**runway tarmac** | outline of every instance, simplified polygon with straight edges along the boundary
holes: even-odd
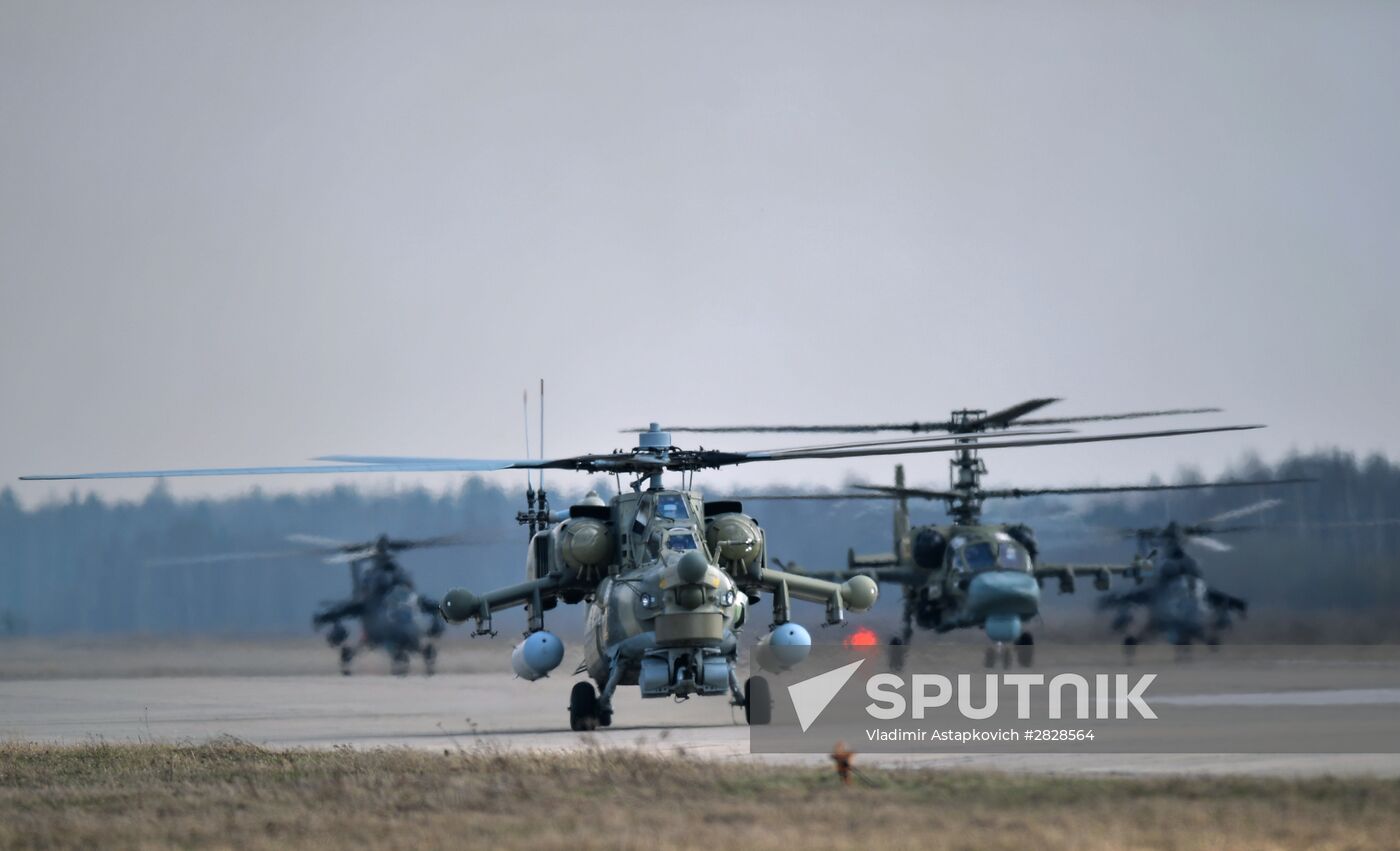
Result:
[[[139,676],[103,679],[11,679],[0,681],[0,738],[73,743],[87,742],[202,741],[228,736],[271,747],[404,747],[433,749],[486,748],[556,750],[588,748],[634,748],[706,758],[822,763],[820,755],[750,754],[742,714],[721,698],[696,698],[679,704],[669,700],[641,700],[634,688],[618,692],[615,726],[586,735],[569,731],[566,708],[573,677],[557,676],[532,684],[495,671],[396,678],[373,674],[361,676]],[[1400,754],[1313,755],[1113,754],[863,755],[866,764],[935,766],[1049,773],[1151,775],[1165,774],[1370,775],[1400,777]]]

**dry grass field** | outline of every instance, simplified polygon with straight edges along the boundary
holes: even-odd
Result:
[[[273,751],[226,740],[205,745],[93,745],[69,747],[14,743],[0,745],[0,848],[347,848],[638,848],[673,847],[814,849],[840,847],[997,849],[1394,848],[1400,835],[1400,781],[1375,779],[1087,778],[915,770],[871,770],[847,788],[829,771],[656,756],[641,751],[591,750],[554,755],[467,749],[436,753],[402,750]]]

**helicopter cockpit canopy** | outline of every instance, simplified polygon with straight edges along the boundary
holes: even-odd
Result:
[[[699,549],[697,537],[691,529],[674,529],[667,533],[664,543],[664,549],[675,552],[682,552]]]
[[[1029,571],[1031,567],[1029,555],[1023,546],[1008,535],[998,533],[993,539],[969,539],[960,535],[953,538],[949,545],[950,556],[954,570],[961,573],[978,573],[989,570]]]
[[[670,560],[692,550],[706,551],[701,532],[694,518],[694,508],[688,504],[684,494],[673,492],[643,494],[632,525],[637,539],[645,541],[645,557],[652,560]]]
[[[658,516],[674,520],[689,518],[689,514],[684,499],[677,493],[663,493],[657,497],[656,512]]]
[[[398,586],[386,595],[384,602],[390,620],[401,623],[413,621],[415,612],[416,594],[411,590],[403,586]]]

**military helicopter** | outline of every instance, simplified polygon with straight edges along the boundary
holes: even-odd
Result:
[[[313,629],[329,626],[325,637],[330,646],[339,648],[341,674],[351,675],[353,658],[362,650],[382,648],[390,655],[392,674],[401,675],[408,673],[411,655],[422,655],[425,674],[433,675],[438,651],[434,642],[446,629],[437,600],[418,594],[409,573],[400,565],[394,555],[408,550],[469,544],[468,538],[453,535],[413,540],[392,538],[383,534],[369,542],[353,543],[312,535],[294,534],[287,539],[304,546],[297,549],[267,552],[236,553],[153,560],[158,565],[200,564],[270,558],[319,557],[327,564],[345,564],[349,567],[351,595],[348,599],[323,604],[312,618]],[[359,620],[362,629],[354,642],[343,620]]]
[[[815,574],[835,578],[863,575],[903,587],[902,633],[890,640],[893,645],[909,644],[915,625],[941,633],[964,628],[983,628],[991,642],[985,664],[1010,666],[1013,645],[1017,662],[1026,667],[1034,662],[1034,639],[1024,623],[1038,614],[1041,582],[1056,579],[1060,593],[1073,593],[1077,577],[1091,576],[1097,589],[1107,591],[1113,574],[1125,574],[1140,580],[1142,566],[1042,564],[1032,528],[1022,523],[988,525],[980,520],[984,500],[1055,494],[1092,494],[1185,489],[1195,485],[1137,485],[1026,489],[984,489],[980,482],[987,469],[972,438],[981,432],[1007,429],[1016,424],[1051,425],[1209,412],[1215,408],[1182,409],[1029,420],[1024,416],[1057,400],[1036,399],[993,413],[970,409],[952,412],[948,421],[836,426],[729,426],[687,430],[708,431],[868,431],[898,429],[913,431],[947,430],[957,436],[948,489],[906,488],[903,466],[896,467],[895,486],[856,485],[861,494],[745,495],[742,499],[894,499],[894,551],[885,554],[857,556],[850,551],[845,570]],[[908,509],[909,498],[946,501],[952,524],[911,527]],[[1091,442],[1095,436],[1084,436],[1080,441]],[[1141,437],[1170,434],[1148,432]]]
[[[636,684],[644,698],[729,694],[751,724],[766,724],[772,711],[766,678],[755,674],[740,688],[735,668],[747,609],[764,592],[772,593],[774,621],[754,655],[761,666],[784,668],[806,658],[811,636],[789,618],[792,598],[824,604],[827,625],[844,624],[846,611],[866,611],[875,603],[879,588],[869,576],[853,576],[840,582],[786,573],[769,567],[764,531],[735,499],[706,502],[692,487],[694,472],[749,463],[959,451],[944,438],[881,440],[756,451],[689,449],[674,446],[670,434],[653,422],[630,450],[555,458],[495,459],[325,455],[314,465],[270,467],[186,469],[30,476],[24,479],[75,479],[304,473],[469,472],[558,469],[631,478],[630,489],[605,504],[588,498],[560,513],[550,511],[543,480],[516,519],[530,529],[523,582],[477,595],[459,588],[445,595],[440,610],[450,623],[475,622],[474,635],[493,635],[492,616],[496,611],[523,605],[529,622],[524,640],[512,652],[512,667],[522,679],[538,680],[558,667],[565,652],[561,641],[544,628],[544,613],[562,602],[589,604],[583,661],[576,671],[593,680],[575,684],[569,705],[571,729],[584,730],[611,724],[615,689]],[[978,444],[979,450],[1135,438],[1143,435],[1053,436],[1010,434]],[[1258,426],[1229,426],[1150,433],[1154,436],[1240,430]],[[662,484],[665,472],[682,474],[681,489]]]
[[[1266,499],[1190,523],[1168,522],[1165,526],[1122,530],[1122,535],[1137,540],[1133,566],[1153,577],[1147,586],[1126,592],[1106,594],[1098,601],[1101,609],[1117,611],[1110,628],[1124,634],[1124,652],[1131,658],[1137,646],[1158,636],[1183,649],[1197,642],[1214,647],[1221,642],[1222,634],[1232,627],[1234,616],[1244,617],[1248,610],[1247,600],[1208,586],[1198,561],[1186,550],[1189,545],[1216,552],[1227,552],[1234,548],[1217,536],[1271,529],[1328,529],[1398,524],[1400,520],[1392,518],[1373,520],[1294,524],[1236,524],[1241,520],[1281,505],[1282,499]],[[1135,626],[1135,613],[1140,610],[1146,616]]]

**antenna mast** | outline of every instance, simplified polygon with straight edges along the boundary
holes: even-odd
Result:
[[[516,514],[517,523],[528,526],[531,539],[538,532],[548,527],[550,523],[550,516],[547,493],[544,484],[544,472],[542,467],[538,474],[538,491],[534,486],[534,482],[527,467],[526,510]],[[522,392],[523,413],[525,437],[526,459],[530,459],[529,419],[528,412],[528,388]],[[544,419],[543,403],[544,381],[540,379],[540,403],[539,422],[540,426],[539,445],[539,459],[544,460],[544,443],[543,439]]]

